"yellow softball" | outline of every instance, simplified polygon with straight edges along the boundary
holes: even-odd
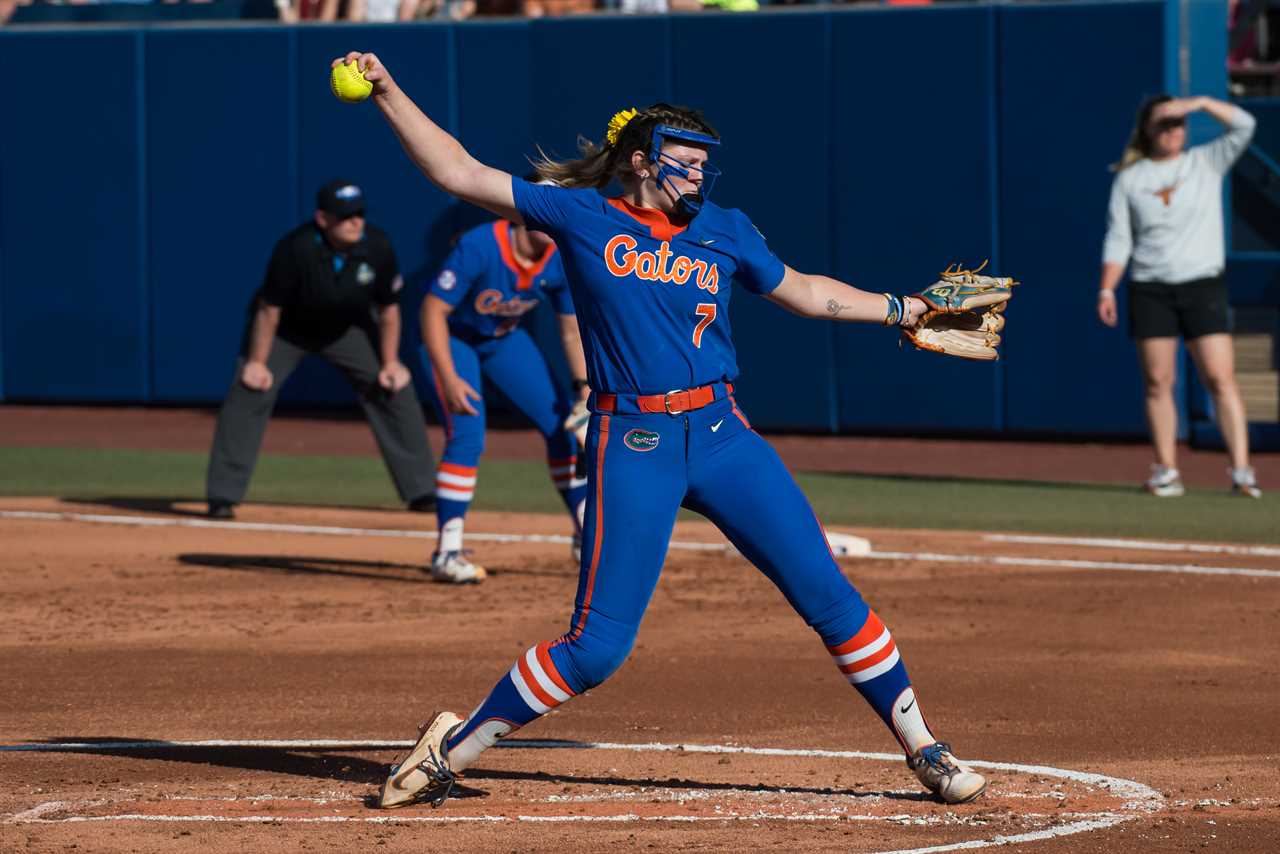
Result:
[[[346,103],[357,103],[367,98],[373,90],[373,84],[367,80],[359,69],[356,61],[352,61],[346,64],[333,67],[331,73],[331,88],[335,97]]]

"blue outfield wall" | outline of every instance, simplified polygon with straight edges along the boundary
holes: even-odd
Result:
[[[739,347],[742,403],[759,426],[819,431],[988,431],[1139,434],[1144,431],[1137,368],[1127,337],[1097,324],[1093,309],[1109,174],[1139,99],[1167,85],[1166,3],[1137,2],[798,11],[736,16],[598,17],[556,20],[307,27],[203,26],[0,31],[0,71],[17,80],[39,66],[43,82],[11,93],[6,126],[32,129],[0,138],[0,392],[9,400],[220,401],[230,381],[246,309],[276,238],[311,214],[316,186],[341,175],[366,186],[371,221],[390,231],[405,273],[406,362],[424,379],[415,354],[421,293],[458,231],[486,217],[432,188],[410,163],[374,107],[341,105],[327,90],[328,61],[351,47],[377,51],[423,108],[485,162],[522,173],[537,144],[560,157],[574,153],[578,132],[598,138],[613,111],[662,99],[700,106],[725,137],[716,201],[747,210],[782,259],[803,271],[828,273],[873,291],[915,291],[951,261],[980,262],[1025,281],[1012,306],[1004,360],[994,365],[964,363],[902,348],[888,330],[796,318],[742,292],[730,315]],[[285,401],[342,404],[354,399],[334,369],[310,359],[285,388]],[[557,350],[553,323],[533,323],[550,351]],[[655,59],[643,66],[634,59],[639,48]],[[1100,62],[1081,61],[1083,43]]]

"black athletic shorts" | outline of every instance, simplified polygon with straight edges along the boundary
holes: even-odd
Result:
[[[1129,294],[1130,316],[1129,330],[1132,338],[1177,337],[1193,339],[1210,334],[1230,332],[1231,325],[1227,291],[1222,275],[1175,284],[1131,281]]]

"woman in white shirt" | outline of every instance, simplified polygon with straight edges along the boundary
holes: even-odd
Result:
[[[1130,268],[1130,333],[1136,343],[1146,388],[1146,410],[1156,457],[1146,489],[1159,497],[1181,496],[1184,490],[1176,464],[1177,414],[1173,397],[1178,339],[1183,338],[1212,397],[1229,455],[1232,489],[1238,494],[1255,498],[1261,495],[1248,462],[1247,420],[1235,375],[1227,292],[1222,276],[1225,263],[1221,181],[1250,142],[1256,123],[1252,115],[1232,104],[1207,97],[1179,98],[1163,95],[1147,100],[1138,111],[1132,136],[1116,171],[1111,193],[1098,302],[1098,318],[1110,328],[1118,325],[1115,292],[1128,264]],[[1209,143],[1186,149],[1186,115],[1203,110],[1223,125],[1226,132]]]

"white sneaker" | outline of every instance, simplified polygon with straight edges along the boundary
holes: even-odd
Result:
[[[1185,491],[1178,469],[1168,467],[1154,463],[1151,467],[1152,474],[1144,485],[1145,490],[1152,495],[1158,497],[1178,497],[1184,495]]]
[[[948,743],[936,742],[923,748],[907,759],[907,763],[922,784],[947,804],[961,804],[974,800],[985,791],[986,781],[983,776],[964,766],[954,756]]]
[[[471,563],[461,551],[435,552],[432,557],[430,572],[434,580],[453,584],[479,583],[487,577],[487,571],[482,567]]]
[[[463,722],[458,716],[449,712],[439,712],[419,729],[420,736],[416,744],[391,770],[380,791],[379,807],[387,809],[428,801],[434,808],[442,805],[449,796],[456,781],[456,775],[449,767],[445,743],[451,731]]]
[[[1254,470],[1251,466],[1241,468],[1229,468],[1228,471],[1232,481],[1232,490],[1234,494],[1252,498],[1260,498],[1262,494],[1260,489],[1257,485]]]

